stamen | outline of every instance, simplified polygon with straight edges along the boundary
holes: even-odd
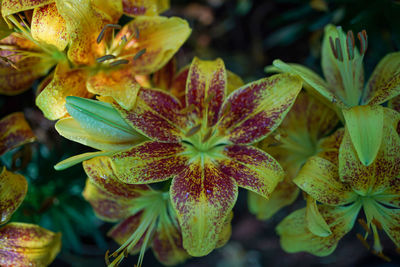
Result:
[[[107,55],[100,57],[95,60],[100,63],[105,61],[108,60],[117,58],[113,55]]]
[[[371,231],[369,227],[365,221],[366,220],[364,220],[360,218],[359,220],[358,218],[358,223],[362,226],[364,230],[370,234],[371,234]]]
[[[338,58],[337,52],[333,41],[332,37],[329,37],[329,40],[330,44],[333,54],[336,59]]]
[[[10,66],[17,70],[19,70],[19,69],[11,60],[6,57],[0,56],[0,59],[4,61],[6,63],[10,64]]]
[[[109,250],[107,250],[105,254],[105,261],[107,266],[109,266],[111,264],[109,260],[110,256],[109,255]]]
[[[357,233],[356,236],[361,242],[364,247],[368,250],[370,249],[370,246],[361,234]]]
[[[384,256],[383,252],[380,252],[372,251],[373,254],[379,257],[385,261],[387,262],[391,262],[391,259],[385,255]]]
[[[142,55],[146,53],[146,48],[145,48],[141,50],[136,54],[135,55],[133,59],[135,61],[141,57]]]
[[[201,129],[202,126],[203,125],[199,124],[195,126],[190,129],[185,135],[187,137],[193,136],[195,134]]]
[[[348,31],[347,34],[347,40],[346,38],[347,45],[347,49],[348,59],[350,60],[354,59],[354,48],[355,44],[354,35],[352,31]]]
[[[374,218],[372,219],[372,223],[376,225],[380,231],[381,230],[383,229],[381,223]]]
[[[110,63],[109,66],[114,67],[112,66],[117,66],[123,64],[128,64],[129,62],[129,60],[125,59],[119,59],[121,60],[117,60],[115,61]]]
[[[96,41],[98,42],[96,43],[100,43],[102,40],[104,36],[105,32],[108,28],[119,29],[121,29],[121,25],[115,24],[108,24],[106,25],[105,25],[98,36]]]
[[[337,59],[341,62],[343,62],[343,53],[340,40],[341,39],[337,38],[335,40],[336,49],[338,58],[337,56]]]
[[[361,54],[365,54],[368,46],[368,38],[367,34],[365,30],[362,30],[362,31],[357,34],[359,35],[357,35],[360,42],[360,52]]]
[[[139,28],[137,27],[135,27],[135,33],[136,39],[139,39],[139,35],[140,31],[139,33]]]

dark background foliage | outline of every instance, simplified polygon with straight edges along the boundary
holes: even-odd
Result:
[[[324,26],[330,23],[343,26],[345,30],[352,30],[356,32],[366,28],[369,38],[369,46],[365,61],[365,69],[368,76],[380,59],[389,52],[398,51],[400,47],[400,1],[382,0],[312,0],[279,0],[263,1],[241,0],[212,0],[196,1],[172,0],[171,8],[165,15],[182,17],[188,20],[193,30],[191,37],[177,55],[177,59],[180,66],[188,65],[194,55],[204,59],[223,58],[228,69],[240,75],[246,82],[265,77],[264,67],[270,65],[274,59],[279,58],[286,61],[304,64],[320,73],[320,44]],[[86,178],[81,166],[76,166],[64,171],[56,171],[51,167],[61,160],[79,153],[90,151],[88,148],[61,138],[54,129],[54,123],[44,119],[41,113],[34,105],[35,89],[14,97],[0,96],[0,118],[15,111],[23,111],[38,137],[38,143],[9,152],[0,159],[9,169],[14,161],[14,168],[25,174],[29,182],[29,192],[24,202],[11,221],[32,222],[53,230],[63,232],[63,250],[52,266],[104,266],[104,254],[107,249],[114,250],[118,246],[105,235],[111,224],[101,222],[94,215],[91,208],[84,200],[81,195]],[[246,201],[247,193],[243,190],[234,209],[233,230],[231,241],[224,247],[203,258],[194,258],[186,262],[183,266],[230,266],[399,266],[400,256],[395,251],[393,243],[382,233],[382,237],[386,254],[393,260],[389,264],[368,252],[356,238],[356,233],[363,233],[362,228],[357,226],[341,240],[335,252],[328,257],[320,258],[305,253],[287,254],[280,247],[274,228],[288,213],[306,205],[300,196],[295,204],[282,210],[270,220],[265,222],[258,221],[248,211]],[[160,266],[150,251],[145,254],[144,266]],[[123,261],[122,266],[133,266],[137,259],[134,255]]]

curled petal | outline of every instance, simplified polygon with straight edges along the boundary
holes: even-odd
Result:
[[[24,223],[10,223],[0,229],[0,265],[7,267],[43,266],[47,266],[52,262],[59,252],[61,248],[61,233],[54,233],[36,225]]]
[[[3,0],[1,4],[1,12],[2,16],[6,18],[7,16],[20,12],[33,9],[39,7],[52,3],[55,0]]]
[[[218,167],[226,176],[231,177],[236,180],[237,184],[239,186],[252,191],[268,199],[277,185],[284,177],[284,172],[282,168],[276,160],[266,153],[254,147],[241,145],[233,145],[231,146],[226,146],[223,152],[227,159],[219,161]]]
[[[183,146],[179,144],[153,142],[149,141],[136,146],[131,149],[130,150],[118,153],[111,157],[113,169],[117,175],[118,179],[125,183],[134,184],[145,184],[164,181],[174,177],[184,170],[188,161],[188,157],[179,154],[185,150]]]
[[[339,151],[339,170],[341,180],[349,184],[360,194],[366,194],[369,192],[389,192],[396,186],[394,182],[400,174],[400,138],[397,131],[400,118],[399,113],[390,109],[382,107],[384,113],[383,120],[382,141],[374,161],[367,166],[361,163],[360,159],[348,130],[345,133]]]
[[[275,228],[280,236],[280,242],[283,249],[287,252],[292,253],[304,251],[320,257],[330,255],[336,248],[339,241],[345,234],[351,230],[360,209],[360,205],[352,205],[347,207],[340,207],[320,206],[319,209],[320,213],[328,224],[332,233],[331,235],[324,237],[315,235],[308,229],[305,216],[306,212],[305,208],[295,211],[288,216]]]
[[[6,223],[11,217],[14,212],[20,205],[25,197],[27,190],[28,185],[26,179],[22,175],[15,173],[7,171],[4,166],[0,176],[0,225]],[[1,235],[0,238],[1,241]]]
[[[66,25],[65,21],[61,15],[59,14],[55,3],[51,3],[51,4],[40,7],[34,9],[31,25],[31,33],[33,38],[42,42],[56,46],[58,50],[63,51],[66,47],[69,41],[69,37],[68,33],[66,29]]]
[[[347,110],[343,108],[343,113],[346,123],[346,129],[349,133],[353,144],[362,163],[366,166],[370,165],[375,159],[382,141],[384,107],[378,106],[356,106]]]
[[[77,69],[73,70],[63,65],[58,65],[56,69],[52,80],[38,96],[36,99],[36,105],[41,109],[45,116],[47,118],[51,120],[59,119],[68,113],[65,106],[67,96],[76,96],[88,98],[92,96],[86,89],[86,81],[87,75],[84,70]]]
[[[293,181],[297,185],[308,194],[321,203],[331,205],[344,205],[352,202],[357,198],[357,194],[353,192],[350,186],[340,181],[339,176],[338,167],[329,161],[315,156],[310,158],[302,168],[297,176]]]
[[[10,150],[19,146],[29,143],[34,142],[36,138],[29,125],[25,119],[24,114],[19,112],[17,112],[9,115],[0,120],[0,127],[1,131],[0,136],[0,155],[1,155]]]
[[[132,110],[126,110],[118,106],[116,108],[122,116],[133,128],[151,139],[163,142],[178,142],[181,138],[181,128],[184,124],[184,116],[180,113],[181,107],[180,101],[164,91],[153,89],[141,89],[138,96],[136,107]]]
[[[279,74],[246,85],[233,92],[225,101],[220,113],[219,131],[227,135],[230,141],[237,144],[252,143],[257,141],[263,138],[278,127],[292,106],[302,86],[301,78],[288,74]]]
[[[136,18],[122,28],[118,33],[115,39],[115,46],[119,46],[119,43],[124,35],[128,40],[119,56],[131,61],[129,64],[131,71],[137,74],[149,74],[154,72],[163,67],[172,57],[187,39],[191,31],[186,21],[182,19],[174,17],[170,18],[156,16],[154,17],[141,16]],[[137,34],[139,31],[139,37]]]
[[[196,108],[194,111],[199,119],[205,117],[208,119],[207,124],[209,127],[214,125],[218,120],[218,116],[227,91],[227,76],[224,63],[220,58],[214,61],[204,61],[194,58],[190,66],[187,80],[186,93],[186,106],[194,105]]]
[[[316,202],[313,198],[308,195],[306,199],[307,199],[306,214],[306,218],[307,228],[314,234],[321,237],[326,237],[332,234],[330,228],[320,213],[318,209],[318,206]]]
[[[159,14],[163,12],[168,9],[170,5],[170,1],[168,0],[123,0],[123,10],[126,15],[135,17],[136,16],[154,16]]]
[[[183,246],[191,256],[200,256],[207,255],[217,246],[220,235],[223,230],[225,220],[233,207],[237,197],[238,189],[235,180],[219,171],[211,162],[206,161],[203,166],[198,162],[193,162],[182,172],[173,179],[170,190],[171,201],[176,213],[182,230],[183,242]]]
[[[366,93],[363,99],[363,103],[371,105],[381,104],[394,97],[400,94],[400,72],[398,71],[400,68],[400,52],[395,52],[387,55],[382,59],[376,67],[369,80],[366,86]]]

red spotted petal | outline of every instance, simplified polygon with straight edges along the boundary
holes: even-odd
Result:
[[[279,182],[283,179],[285,174],[282,168],[274,158],[261,150],[254,147],[241,145],[234,145],[232,146],[226,146],[223,152],[223,154],[227,156],[227,160],[222,160],[219,164],[219,168],[226,176],[234,178],[239,186],[257,193],[269,199],[269,197]]]
[[[1,4],[1,12],[3,17],[6,17],[13,14],[23,11],[29,10],[49,4],[55,1],[53,0],[3,0]]]
[[[152,142],[150,141],[134,147],[130,150],[118,153],[112,156],[112,162],[113,168],[117,174],[117,178],[126,183],[135,184],[145,184],[163,181],[167,180],[177,175],[184,170],[187,164],[188,158],[179,154],[185,150],[183,146],[179,144]]]
[[[124,14],[128,15],[129,16],[153,16],[161,13],[165,11],[165,10],[169,8],[169,0],[123,0],[123,8]]]
[[[227,89],[227,76],[224,63],[220,58],[214,61],[204,61],[194,58],[190,67],[187,81],[186,92],[186,106],[194,105],[196,107],[194,111],[199,118],[207,117],[208,121],[208,126],[212,126],[217,122],[220,109],[225,97]]]
[[[299,77],[286,74],[279,74],[246,85],[238,89],[231,94],[225,102],[221,111],[221,115],[219,127],[220,132],[224,133],[228,136],[230,141],[237,144],[252,143],[257,141],[266,136],[271,132],[276,129],[289,111],[302,87],[302,83]]]
[[[181,173],[173,179],[170,191],[171,200],[179,221],[182,230],[183,242],[183,246],[191,256],[201,256],[206,255],[212,251],[218,244],[219,238],[225,224],[225,220],[228,215],[235,204],[238,192],[238,188],[234,179],[226,175],[217,168],[210,161],[206,161],[202,166],[199,161],[192,163]]]

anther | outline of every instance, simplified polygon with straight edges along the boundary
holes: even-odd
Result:
[[[343,53],[340,40],[339,38],[336,38],[335,41],[336,50],[337,54],[337,59],[342,62],[343,62]]]
[[[135,35],[136,39],[139,39],[139,35],[140,31],[139,33],[139,28],[137,27],[135,27]]]
[[[129,60],[125,59],[119,59],[121,60],[117,60],[115,61],[110,63],[109,66],[117,66],[123,64],[128,64],[129,62]]]
[[[357,35],[358,38],[360,42],[360,52],[361,54],[365,54],[367,49],[368,43],[368,38],[367,34],[365,30],[362,30],[362,32],[359,32]]]
[[[195,134],[201,129],[202,126],[203,125],[199,124],[195,126],[190,129],[185,135],[187,137],[193,136]]]
[[[347,46],[348,59],[350,60],[354,59],[354,48],[355,44],[354,35],[352,31],[348,31],[347,34],[346,42]]]
[[[361,242],[364,247],[368,250],[370,249],[370,246],[361,234],[357,233],[356,236]]]
[[[109,266],[111,264],[109,260],[110,256],[109,255],[109,250],[107,250],[105,254],[105,261],[107,266]]]
[[[374,218],[372,219],[372,223],[373,223],[377,226],[379,230],[382,230],[382,226],[380,222]]]
[[[104,36],[105,32],[108,28],[119,29],[121,29],[121,25],[115,24],[109,24],[105,25],[98,36],[96,41],[98,42],[96,43],[100,43]]]
[[[108,60],[117,58],[113,55],[107,55],[100,57],[95,60],[100,63],[105,61]]]
[[[338,58],[338,55],[333,41],[332,37],[329,37],[329,40],[330,44],[333,54],[336,59]]]
[[[385,261],[388,262],[392,261],[391,260],[391,259],[385,255],[380,251],[381,252],[373,251],[372,252],[373,254],[379,257]]]
[[[145,48],[141,50],[137,53],[135,55],[133,58],[133,60],[135,60],[139,59],[142,55],[146,53],[146,48]]]
[[[371,234],[371,230],[370,229],[365,221],[366,220],[364,220],[360,218],[359,220],[358,218],[358,222],[364,229],[364,230],[370,234]]]

